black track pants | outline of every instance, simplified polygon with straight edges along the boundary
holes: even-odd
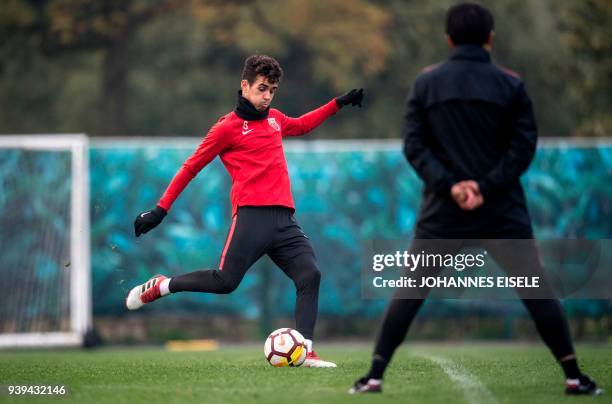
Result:
[[[413,296],[392,299],[385,313],[379,332],[374,351],[374,358],[384,363],[382,371],[389,362],[395,350],[403,341],[412,322],[423,303],[429,291],[423,288],[415,291]],[[574,353],[573,347],[566,318],[561,305],[557,299],[532,299],[521,293],[520,297],[534,321],[537,331],[543,340],[557,360]],[[515,255],[507,254],[508,249],[512,247],[512,242],[502,240],[491,241],[486,247],[503,269],[515,275],[533,276],[538,274],[544,280],[544,270],[540,264],[538,250],[535,243],[525,244],[520,254]],[[434,251],[443,254],[452,254],[457,253],[462,241],[455,241],[447,240],[436,245],[446,251]],[[410,253],[416,254],[423,250],[427,251],[428,243],[422,240],[414,240]],[[428,269],[425,274],[432,275],[432,269]],[[544,282],[544,287],[550,287]],[[554,294],[551,289],[550,296]]]
[[[294,218],[292,209],[278,206],[267,206],[261,207],[247,206],[240,207],[233,219],[227,239],[220,260],[219,269],[201,270],[174,277],[170,280],[169,288],[172,293],[186,291],[225,294],[230,293],[237,288],[248,269],[266,253],[296,285],[296,328],[306,339],[312,339],[317,315],[320,274],[313,249],[310,242]]]

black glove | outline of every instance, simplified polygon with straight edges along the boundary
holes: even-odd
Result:
[[[363,96],[363,88],[359,89],[353,89],[341,96],[335,98],[337,105],[341,107],[351,104],[353,106],[357,106],[362,107]]]
[[[154,228],[162,222],[163,218],[167,215],[167,211],[159,206],[157,206],[152,210],[140,213],[135,219],[134,224],[135,236],[138,237],[142,234],[145,234],[149,231]]]

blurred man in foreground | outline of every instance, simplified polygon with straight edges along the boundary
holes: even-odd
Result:
[[[417,78],[408,99],[404,130],[404,154],[425,184],[423,196],[411,251],[418,252],[436,243],[423,240],[450,239],[444,252],[456,253],[461,244],[451,241],[463,239],[493,240],[487,249],[507,273],[512,272],[543,274],[533,236],[531,223],[519,178],[529,165],[536,150],[537,131],[531,103],[521,79],[516,73],[491,63],[490,56],[494,33],[493,17],[489,11],[475,4],[460,4],[449,9],[446,22],[447,39],[451,52],[450,59],[445,63],[426,68]],[[563,310],[549,285],[545,284],[546,298],[532,299],[527,292],[517,290],[531,316],[542,339],[549,348],[566,375],[566,394],[601,394],[595,382],[580,371]],[[378,337],[370,370],[365,376],[357,380],[349,393],[382,392],[382,378],[394,352],[402,342],[429,289],[420,289],[420,295],[394,297],[385,314]],[[524,239],[521,252],[508,251],[516,245],[511,239]]]

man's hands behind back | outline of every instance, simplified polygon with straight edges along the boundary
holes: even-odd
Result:
[[[451,188],[451,195],[452,197],[461,209],[468,211],[474,210],[478,208],[484,203],[484,199],[480,191],[478,183],[473,180],[466,180],[454,184]]]

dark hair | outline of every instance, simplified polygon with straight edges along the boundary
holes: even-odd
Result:
[[[455,45],[466,44],[472,44],[481,45],[487,42],[490,33],[494,28],[494,20],[491,12],[487,9],[477,4],[471,3],[462,3],[452,7],[447,11],[446,22],[446,32],[450,37]]]
[[[278,61],[271,57],[266,55],[255,54],[248,57],[245,61],[242,73],[242,79],[248,81],[251,85],[255,82],[257,75],[265,76],[270,83],[278,83],[283,75],[283,71]]]

